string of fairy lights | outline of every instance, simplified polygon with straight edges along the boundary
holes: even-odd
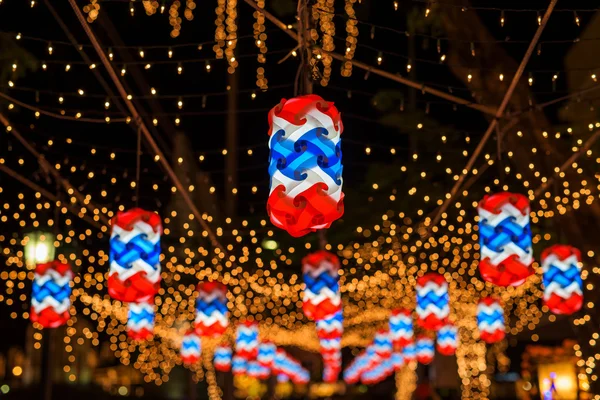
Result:
[[[69,229],[56,235],[57,259],[69,261],[80,270],[74,281],[72,317],[66,330],[65,347],[69,363],[74,363],[73,346],[87,340],[97,347],[100,332],[109,335],[110,349],[124,365],[132,365],[143,373],[145,381],[159,385],[168,381],[170,371],[180,363],[177,351],[181,336],[194,317],[195,282],[220,278],[230,288],[228,298],[233,320],[254,320],[262,322],[261,336],[282,345],[294,345],[310,351],[318,351],[318,341],[313,328],[300,311],[301,276],[282,267],[294,265],[295,254],[310,251],[313,245],[309,242],[300,248],[280,248],[270,254],[261,247],[262,239],[274,237],[275,233],[264,219],[256,223],[246,220],[236,223],[227,218],[222,226],[215,226],[217,219],[206,212],[202,217],[213,225],[217,237],[225,239],[228,256],[203,242],[208,233],[198,227],[193,217],[174,210],[164,211],[163,285],[155,302],[158,308],[154,340],[140,343],[128,342],[125,332],[126,312],[119,302],[110,301],[103,292],[108,259],[107,251],[86,249],[86,240],[106,238],[106,226],[99,232],[84,225],[60,205],[60,221],[42,219],[45,211],[59,205],[42,200],[40,193],[12,192],[0,188],[6,199],[1,212],[0,223],[25,229],[58,224]],[[348,243],[328,243],[325,249],[338,252],[342,259],[341,291],[344,295],[345,333],[343,346],[364,346],[377,327],[385,322],[390,308],[397,306],[413,308],[415,279],[426,271],[438,271],[450,280],[452,319],[458,325],[461,344],[456,354],[465,398],[487,398],[491,381],[485,373],[486,347],[471,333],[476,331],[474,299],[492,294],[501,298],[507,315],[512,317],[510,333],[515,335],[526,330],[534,331],[546,310],[538,305],[541,294],[539,272],[520,287],[501,290],[476,278],[479,253],[474,209],[481,193],[465,190],[462,197],[443,217],[432,238],[421,240],[420,229],[430,222],[426,212],[443,201],[439,193],[424,193],[416,187],[390,190],[380,221],[371,226],[352,227],[356,237]],[[483,174],[492,183],[482,189],[488,194],[496,190],[524,192],[540,205],[531,212],[532,223],[542,225],[565,213],[596,201],[600,187],[584,180],[563,180],[562,191],[546,197],[534,198],[533,191],[547,179],[532,160],[528,171],[519,171],[510,162],[513,153],[508,149],[504,180],[493,179],[493,172],[473,173],[479,180]],[[34,273],[25,269],[21,237],[0,235],[8,269],[0,273],[7,290],[0,300],[10,307],[28,302],[28,284]],[[237,1],[219,1],[216,12],[215,59],[226,58],[230,72],[242,57],[235,54]],[[453,169],[451,149],[445,149],[446,137],[441,136],[441,149],[434,154],[418,151],[399,170],[414,175],[425,183],[436,169],[444,170],[450,180],[458,179],[457,171]],[[566,137],[575,151],[583,144],[585,133],[598,129],[600,123],[595,121],[561,132],[545,134],[544,139],[563,144]],[[355,0],[346,0],[346,46],[345,57],[351,61],[358,47],[358,24],[354,13]],[[195,3],[174,1],[168,6],[173,38],[181,29],[180,8],[188,22],[194,18]],[[336,29],[330,17],[314,9],[319,22],[314,39],[323,41],[323,50],[332,49]],[[272,50],[267,51],[264,16],[255,11],[254,41],[258,50],[257,62],[262,65],[266,54],[278,54]],[[210,380],[209,396],[218,398],[214,372],[209,366],[215,343],[206,343],[204,368],[195,368],[196,378]],[[585,159],[574,164],[570,175],[591,176],[600,159],[589,149]],[[88,21],[93,22],[105,1],[92,0],[87,7]],[[582,361],[591,380],[597,380],[594,360],[600,357],[598,353]],[[408,196],[420,202],[407,210],[396,210],[396,200]],[[332,62],[324,57],[320,59],[323,70],[321,84],[327,85]],[[144,9],[148,15],[164,11],[158,2],[142,1]],[[89,318],[96,326],[94,330],[77,331],[78,318]],[[556,241],[551,233],[533,235],[536,246]],[[207,156],[228,157],[226,150],[215,149],[196,156],[200,162]],[[65,168],[57,158],[51,162],[78,181],[77,167]],[[257,87],[267,89],[264,67],[257,68]],[[119,150],[110,152],[108,163],[99,162],[96,167],[117,165]],[[414,375],[405,371],[395,379],[414,387]],[[133,187],[130,177],[111,177],[112,184]],[[111,218],[115,211],[101,205],[93,217],[97,222],[99,213]],[[572,322],[581,327],[591,322],[590,311]],[[152,189],[167,195],[176,192],[174,187],[162,184]],[[330,1],[319,1],[319,8],[332,17]],[[469,155],[472,145],[470,136],[466,136],[462,157]],[[11,311],[10,318],[30,318],[27,311]],[[353,65],[343,62],[341,76],[350,76]],[[86,170],[86,181],[93,181],[103,174]],[[360,143],[367,158],[377,147]],[[90,194],[95,201],[108,197],[108,191]],[[41,348],[42,333],[36,330],[34,348]],[[585,249],[589,261],[598,258],[593,249]],[[508,13],[524,10],[501,10],[502,26]],[[374,194],[382,191],[377,181],[370,185]],[[130,1],[130,11],[134,16],[139,4]],[[483,155],[488,164],[494,164],[493,154]],[[578,14],[594,10],[556,10]],[[21,167],[31,161],[20,158],[15,162]],[[1,158],[0,164],[13,164],[13,160]],[[84,248],[80,253],[71,246],[78,243]],[[582,278],[587,281],[590,270],[583,270]],[[233,332],[227,331],[223,340],[230,340]],[[139,51],[142,59],[149,50],[145,48]],[[249,157],[256,147],[245,148]],[[26,210],[26,204],[34,204],[35,210]],[[531,148],[532,159],[540,149]],[[434,157],[433,167],[428,169],[430,157]],[[394,155],[397,148],[389,147],[389,154]],[[511,76],[507,70],[499,81]],[[186,244],[185,252],[180,251],[179,244]],[[594,288],[592,283],[586,283],[587,291]],[[584,357],[578,346],[575,355]],[[215,194],[215,187],[209,187],[209,194]],[[538,337],[534,332],[530,338],[535,342]],[[514,132],[519,138],[528,133]],[[45,143],[51,148],[53,138]],[[197,161],[180,160],[179,164]],[[394,54],[376,50],[378,54]]]

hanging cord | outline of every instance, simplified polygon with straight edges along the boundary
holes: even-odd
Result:
[[[139,204],[139,195],[141,164],[141,138],[142,140],[141,131],[141,124],[138,123],[137,136],[136,160],[136,168],[135,203],[137,208]]]
[[[503,148],[503,144],[502,142],[504,137],[504,133],[500,129],[498,125],[496,125],[496,131],[497,153],[497,158],[498,174],[499,186],[501,190],[503,190],[504,182],[504,173],[505,175],[504,167],[502,159]]]

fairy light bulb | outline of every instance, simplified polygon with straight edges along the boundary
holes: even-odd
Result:
[[[398,1],[394,1],[393,4],[394,10],[397,11],[398,9],[399,4]]]
[[[52,55],[53,51],[53,48],[51,43],[49,43],[48,46],[48,51],[49,55]]]
[[[409,60],[406,67],[407,68],[407,72],[410,72],[412,68],[411,61]]]
[[[377,64],[380,65],[381,65],[383,60],[382,55],[382,54],[380,51],[377,58]]]
[[[113,61],[114,55],[111,48],[109,48],[108,56],[109,56],[110,61]]]
[[[577,26],[580,26],[580,19],[576,11],[574,11],[574,21]]]
[[[183,100],[180,98],[177,103],[178,108],[181,109],[183,108]]]
[[[503,27],[504,27],[505,23],[505,15],[504,10],[501,11],[500,20],[500,26]]]
[[[172,49],[169,49],[168,52],[168,58],[171,59],[173,55],[173,53]]]
[[[178,74],[181,75],[183,71],[183,68],[181,63],[179,63],[177,69]]]
[[[139,49],[139,55],[141,58],[145,58],[144,57],[145,54],[143,49]]]
[[[541,25],[541,16],[539,12],[535,12],[537,13],[537,19],[538,25]]]

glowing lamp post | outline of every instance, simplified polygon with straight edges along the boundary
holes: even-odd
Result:
[[[55,256],[55,248],[54,243],[55,237],[52,233],[36,231],[26,234],[24,238],[24,251],[26,267],[29,269],[34,269],[37,264],[44,264],[53,261]]]

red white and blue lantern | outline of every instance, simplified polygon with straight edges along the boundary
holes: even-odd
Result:
[[[432,330],[436,330],[442,327],[447,321],[450,312],[449,303],[448,284],[443,275],[435,273],[428,273],[423,276],[418,278],[416,287],[417,299],[416,314],[417,312],[417,324],[426,329]]]
[[[376,333],[372,345],[373,350],[380,358],[385,359],[390,358],[393,351],[392,342],[389,335],[389,332],[385,330],[381,330]]]
[[[323,377],[324,382],[336,382],[341,369],[341,340],[343,332],[343,317],[341,309],[331,317],[316,321],[317,336],[319,337],[322,357],[324,362]]]
[[[238,325],[237,329],[236,344],[236,355],[248,361],[248,362],[257,358],[259,346],[258,332],[258,323],[248,321]]]
[[[237,355],[234,355],[232,359],[232,374],[236,376],[246,375],[248,372],[249,365],[249,361],[244,358]]]
[[[427,336],[421,336],[417,338],[416,345],[416,358],[419,363],[425,365],[430,364],[433,360],[435,353],[435,348],[433,339]]]
[[[499,301],[491,297],[485,297],[479,301],[477,308],[477,324],[481,339],[488,344],[492,344],[502,340],[505,336],[505,327],[504,310]]]
[[[66,323],[70,319],[70,315],[71,299],[70,301],[71,290],[70,283],[73,277],[73,273],[69,264],[58,261],[52,261],[52,262],[40,264],[36,266],[32,289],[32,295],[30,315],[30,320],[39,324],[45,328],[56,328]]]
[[[307,384],[310,380],[310,374],[299,362],[282,349],[277,349],[275,360],[273,366],[273,371],[277,376],[282,375],[286,375],[294,384]]]
[[[198,292],[198,296],[196,300],[196,306],[195,329],[199,335],[213,337],[223,334],[227,328],[229,324],[227,302],[227,287],[221,283],[217,282],[200,282],[197,288]]]
[[[394,372],[395,370],[394,366],[390,358],[385,358],[387,359],[382,359],[373,367],[363,372],[360,378],[363,384],[372,385],[378,383],[384,380]]]
[[[127,326],[127,334],[129,338],[139,341],[144,341],[150,339],[153,334],[155,318],[155,310],[154,303],[145,302],[141,303],[129,303]]]
[[[180,352],[180,356],[182,360],[185,365],[190,365],[194,364],[200,360],[201,354],[201,339],[194,331],[190,331],[184,335],[181,345]]]
[[[269,342],[261,342],[258,347],[257,362],[266,369],[270,372],[273,366],[277,349],[276,344]]]
[[[571,246],[565,245],[553,245],[543,251],[541,257],[543,272],[544,294],[543,299],[545,304],[553,314],[571,314],[580,310],[583,304],[583,284],[581,276],[581,252],[577,249]]]
[[[412,315],[411,311],[406,309],[397,309],[392,311],[389,320],[389,326],[390,336],[393,345],[396,350],[401,349],[408,344],[414,342],[414,335]]]
[[[341,310],[342,305],[339,284],[339,276],[338,272],[340,267],[339,260],[336,255],[322,250],[310,254],[303,258],[302,262],[303,266],[303,276],[305,287],[303,298],[303,312],[309,319],[318,320],[326,319],[332,317]]]
[[[436,345],[437,351],[441,354],[446,356],[450,356],[454,355],[458,346],[458,332],[457,327],[451,324],[447,324],[438,330],[437,334]]]
[[[270,375],[271,370],[261,365],[258,361],[254,360],[248,362],[247,374],[249,377],[255,378],[261,380],[267,379]]]
[[[300,237],[316,230],[329,228],[334,221],[342,216],[343,210],[341,147],[340,137],[343,130],[341,115],[333,104],[316,95],[305,95],[282,101],[269,112],[269,141],[270,155],[269,159],[270,191],[267,208],[271,221],[274,225],[287,231],[291,236]]]
[[[401,370],[404,366],[405,364],[405,360],[402,352],[393,352],[391,359],[392,365],[394,369],[396,372]]]
[[[230,346],[224,345],[220,345],[215,348],[214,357],[214,366],[217,371],[224,372],[230,372],[232,365],[232,350]]]
[[[484,197],[478,205],[481,258],[479,264],[479,268],[481,275],[484,280],[499,286],[517,286],[523,283],[527,277],[533,274],[534,270],[531,266],[533,262],[532,239],[529,216],[530,206],[528,199],[524,195],[506,192],[502,192]]]
[[[110,269],[108,281],[108,292],[113,299],[125,302],[133,302],[138,303],[151,300],[157,293],[160,287],[161,274],[160,261],[160,240],[162,232],[162,226],[160,217],[156,213],[137,208],[124,212],[118,212],[111,222],[112,230],[110,241]]]
[[[402,352],[405,363],[409,364],[407,363],[413,362],[417,360],[417,355],[416,346],[414,342],[408,344],[404,347],[403,352]]]

